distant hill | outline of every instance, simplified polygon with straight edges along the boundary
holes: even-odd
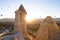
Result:
[[[60,18],[55,18],[55,19],[57,22],[60,21]]]
[[[0,22],[14,22],[14,19],[12,18],[3,18],[5,19],[0,19]]]
[[[3,18],[5,19],[0,19],[0,22],[14,22],[14,18]],[[42,19],[34,19],[33,18],[32,23],[39,23],[44,19],[40,18]],[[58,21],[60,24],[60,18],[54,18],[58,24]]]
[[[57,24],[60,26],[60,18],[55,18]]]

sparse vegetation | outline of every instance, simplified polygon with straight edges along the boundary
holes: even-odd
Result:
[[[1,23],[0,24],[0,30],[4,29],[3,30],[7,29],[11,29],[9,31],[11,32],[14,28],[14,24],[10,22],[3,22]]]
[[[31,24],[27,24],[27,29],[28,29],[28,32],[31,37],[35,38],[35,35],[40,26],[40,23],[31,23]],[[2,30],[3,32],[5,29],[11,29],[11,31],[14,30],[14,24],[10,22],[6,22],[4,23],[4,22],[0,23],[0,31]],[[59,23],[57,23],[59,27],[60,30],[60,24]],[[2,33],[0,32],[0,33]]]

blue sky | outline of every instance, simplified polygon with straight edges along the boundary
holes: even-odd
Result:
[[[14,12],[18,9],[21,4],[23,4],[23,5],[25,8],[27,12],[28,17],[33,18],[40,18],[41,15],[43,17],[50,16],[54,17],[55,16],[60,18],[60,0],[0,0],[0,15],[2,14],[4,16],[0,16],[1,19],[2,18],[14,18],[15,17],[15,13]]]

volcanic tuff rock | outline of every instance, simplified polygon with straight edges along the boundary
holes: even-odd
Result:
[[[48,16],[42,21],[42,24],[41,22],[40,27],[36,34],[36,36],[35,40],[54,40],[55,38],[55,36],[58,31],[59,30],[57,25],[55,21],[52,17]]]
[[[26,35],[27,37],[27,33],[26,22],[25,18],[27,13],[26,12],[26,11],[23,6],[24,5],[21,5],[18,10],[15,11],[15,24],[14,22],[15,26],[14,24],[15,28],[15,31],[18,31],[20,33],[18,37],[17,35],[18,39],[19,40],[26,40],[24,39]]]

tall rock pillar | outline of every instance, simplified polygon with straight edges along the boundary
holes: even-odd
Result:
[[[26,25],[26,15],[27,13],[23,6],[24,5],[21,5],[18,10],[15,11],[16,15],[15,13],[15,30],[16,30],[22,34],[24,38],[27,34],[27,30]]]

